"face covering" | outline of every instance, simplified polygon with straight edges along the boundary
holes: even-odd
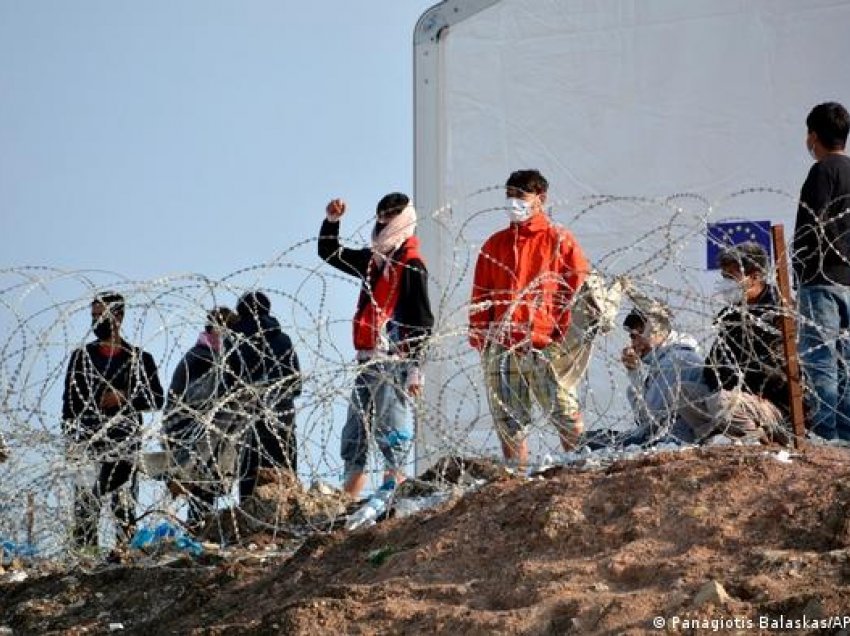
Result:
[[[216,352],[220,352],[222,348],[222,339],[220,333],[214,330],[207,331],[206,329],[199,334],[198,344],[207,346],[212,350]]]
[[[529,219],[532,214],[532,207],[530,203],[520,198],[508,198],[507,214],[511,223],[521,223]]]
[[[376,221],[373,231],[373,236],[377,236],[379,234],[387,227],[388,223],[384,222]]]
[[[92,327],[94,335],[100,340],[104,341],[110,339],[112,335],[112,323],[108,320],[102,320],[94,323]]]
[[[807,144],[807,149],[810,156],[813,160],[817,161],[817,158],[814,150],[814,146],[812,145]]]
[[[744,290],[742,281],[738,281],[728,278],[722,278],[715,283],[713,297],[728,304],[737,304],[742,302],[744,297]]]

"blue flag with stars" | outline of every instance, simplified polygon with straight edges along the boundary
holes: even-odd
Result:
[[[730,222],[709,223],[707,227],[707,270],[719,270],[718,258],[721,251],[726,247],[747,242],[756,242],[766,250],[768,256],[772,258],[771,221],[734,221]]]

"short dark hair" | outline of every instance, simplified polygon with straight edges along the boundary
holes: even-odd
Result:
[[[753,241],[750,241],[739,244],[726,247],[721,251],[718,257],[718,265],[721,267],[732,265],[738,265],[745,274],[760,273],[764,275],[768,270],[769,258],[766,250],[759,244]]]
[[[646,324],[646,318],[642,312],[636,308],[633,308],[625,318],[623,322],[623,327],[629,331],[643,331]]]
[[[267,295],[260,291],[252,291],[244,294],[239,298],[236,307],[237,314],[242,318],[261,316],[269,314],[271,309],[271,302]]]
[[[228,307],[220,306],[212,309],[207,313],[206,320],[205,331],[210,332],[218,328],[232,326],[236,319],[236,313]]]
[[[664,303],[658,300],[652,299],[648,299],[647,306],[642,308],[634,307],[626,317],[623,323],[623,327],[630,331],[645,331],[648,325],[652,334],[660,334],[666,336],[671,332],[671,314],[668,306]]]
[[[836,102],[827,102],[815,106],[810,112],[806,120],[806,124],[809,132],[814,132],[823,146],[829,150],[839,150],[844,148],[850,131],[850,115],[844,106]]]
[[[543,194],[548,192],[549,183],[543,175],[536,169],[527,169],[512,172],[505,184],[505,188],[515,188],[524,192],[534,194]]]
[[[392,214],[392,215],[401,213],[404,208],[410,203],[410,198],[405,194],[398,192],[394,192],[388,194],[381,198],[376,207],[376,214],[385,213]]]
[[[102,304],[111,314],[123,317],[125,309],[125,299],[121,294],[111,291],[107,291],[96,294],[91,304],[93,306],[97,304]]]

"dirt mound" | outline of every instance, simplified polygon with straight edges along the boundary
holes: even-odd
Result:
[[[297,537],[305,532],[328,531],[337,527],[344,516],[354,503],[346,493],[319,482],[306,489],[291,471],[279,471],[271,469],[259,469],[257,477],[257,486],[253,494],[238,510],[224,510],[208,517],[200,534],[202,540],[220,543],[267,544],[269,538],[276,539],[278,534],[291,535],[286,529],[298,529]]]
[[[722,630],[752,633],[799,626],[797,633],[834,633],[850,628],[850,454],[844,449],[814,448],[788,462],[763,448],[725,447],[654,455],[593,470],[555,468],[532,480],[502,477],[471,494],[415,516],[387,521],[363,532],[314,534],[293,554],[246,554],[203,567],[187,559],[157,568],[118,567],[91,573],[53,574],[0,588],[0,624],[21,633],[106,633],[110,623],[122,623],[123,633],[276,634],[470,633],[481,634],[646,633],[661,616],[668,626],[690,634],[695,626],[711,631],[714,620]]]

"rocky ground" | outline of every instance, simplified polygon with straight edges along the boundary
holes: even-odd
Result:
[[[363,531],[330,530],[299,539],[253,530],[253,547],[198,558],[144,559],[116,565],[29,568],[25,581],[13,569],[0,576],[0,634],[195,634],[563,634],[568,633],[641,634],[661,630],[689,633],[850,633],[850,450],[814,447],[787,460],[764,447],[720,447],[659,454],[616,462],[604,468],[555,467],[531,480],[493,471],[490,482],[471,493],[414,516],[391,519]]]

